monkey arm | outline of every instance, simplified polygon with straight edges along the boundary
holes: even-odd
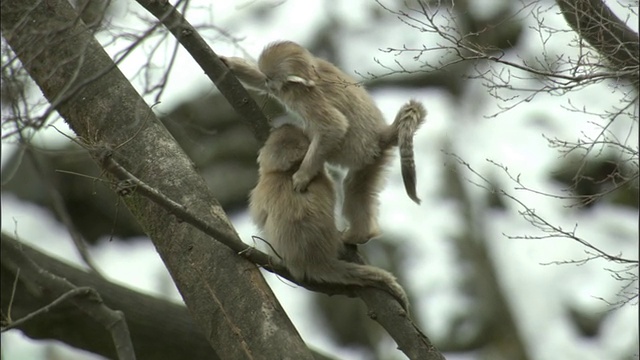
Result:
[[[293,176],[293,183],[295,191],[304,191],[313,177],[323,168],[325,160],[330,153],[335,151],[339,151],[339,147],[343,140],[349,126],[347,118],[339,111],[332,107],[324,106],[316,106],[319,104],[329,104],[325,101],[313,105],[306,108],[304,112],[300,111],[300,115],[304,118],[308,128],[308,132],[311,136],[311,142],[298,171]]]
[[[262,188],[260,183],[252,191],[250,195],[249,208],[249,212],[251,217],[259,228],[264,228],[268,218],[268,214],[267,210],[264,205],[266,203],[262,195],[266,193]]]
[[[236,57],[219,57],[237,78],[246,85],[255,89],[267,92],[266,83],[266,75],[261,72],[256,65],[242,58]]]

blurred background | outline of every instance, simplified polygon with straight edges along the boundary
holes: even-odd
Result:
[[[381,194],[381,225],[385,236],[360,248],[371,264],[393,271],[410,295],[414,320],[448,359],[638,359],[638,52],[630,53],[636,69],[624,67],[614,51],[599,51],[585,33],[581,39],[555,1],[466,0],[462,1],[384,1],[358,0],[206,1],[181,1],[176,6],[218,54],[256,59],[264,45],[276,40],[293,40],[334,63],[367,87],[390,123],[402,104],[411,98],[422,101],[430,114],[414,140],[420,207],[405,195],[397,157],[390,167],[386,189]],[[110,280],[161,298],[182,302],[153,246],[111,188],[96,179],[102,175],[87,153],[68,138],[75,136],[56,115],[31,128],[14,120],[19,112],[36,118],[48,109],[40,91],[15,61],[3,38],[2,51],[2,231],[42,251],[84,268],[88,268],[70,235],[69,224],[88,245],[88,261]],[[243,241],[253,245],[252,235],[259,235],[246,213],[247,195],[257,181],[256,140],[199,67],[163,28],[145,34],[156,20],[134,1],[76,0],[85,22],[99,24],[96,37],[115,60],[126,54],[119,66],[188,154],[232,220]],[[305,341],[313,348],[335,359],[404,359],[393,340],[368,316],[360,300],[309,292],[269,273],[264,275]],[[16,329],[2,333],[2,359],[96,359],[100,357],[55,342],[30,340]],[[620,22],[638,36],[638,1],[603,1]],[[283,108],[266,97],[253,94],[269,118],[288,120]]]

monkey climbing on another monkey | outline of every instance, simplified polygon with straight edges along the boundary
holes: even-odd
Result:
[[[334,211],[336,195],[333,182],[323,167],[308,181],[306,192],[299,192],[294,189],[293,174],[299,170],[310,144],[309,140],[301,129],[292,125],[284,125],[273,130],[259,153],[259,181],[250,194],[249,209],[252,218],[285,266],[295,279],[336,284],[375,287],[388,292],[400,302],[404,309],[408,311],[408,300],[404,290],[397,282],[392,274],[376,267],[347,262],[337,259],[344,246],[340,231],[336,228]]]
[[[257,66],[241,58],[235,57],[220,57],[229,69],[246,85],[265,92],[274,97],[303,119],[305,132],[310,138],[310,145],[299,168],[292,175],[294,189],[299,192],[305,191],[314,177],[324,170],[324,161],[348,168],[348,173],[344,181],[344,195],[343,214],[350,225],[344,237],[345,243],[360,244],[381,234],[378,223],[378,196],[383,182],[384,170],[391,158],[392,147],[399,146],[403,179],[407,193],[414,202],[420,203],[416,190],[416,181],[413,151],[413,136],[426,117],[426,111],[420,102],[412,100],[402,106],[391,125],[386,124],[382,114],[367,91],[330,62],[316,57],[303,47],[289,40],[269,44],[261,53]]]

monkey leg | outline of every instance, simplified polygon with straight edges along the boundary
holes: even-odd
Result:
[[[344,195],[343,214],[349,223],[349,228],[343,238],[343,241],[348,244],[362,244],[375,237],[381,235],[378,223],[378,208],[379,206],[378,195],[384,182],[385,165],[387,164],[390,158],[390,153],[388,150],[372,163],[360,169],[355,170],[351,169],[344,181]]]

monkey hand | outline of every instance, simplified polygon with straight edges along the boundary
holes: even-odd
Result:
[[[294,173],[292,178],[294,190],[298,192],[305,192],[309,184],[313,177],[310,173],[301,169],[300,169]]]
[[[244,61],[244,59],[233,57],[219,56],[220,59],[224,64],[226,66],[231,70],[233,70],[237,67],[236,64],[240,62]]]
[[[220,60],[232,71],[239,70],[246,68],[252,68],[252,64],[246,60],[242,58],[238,57],[233,57],[219,56]]]
[[[350,228],[348,230],[342,233],[342,240],[344,244],[359,245],[366,243],[370,240],[378,237],[382,235],[381,231],[378,229],[373,230],[365,235],[361,232],[354,231],[354,229]]]

